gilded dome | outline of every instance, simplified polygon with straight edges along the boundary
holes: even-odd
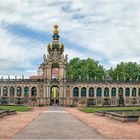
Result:
[[[64,45],[60,42],[59,41],[59,37],[58,33],[59,33],[58,29],[58,25],[54,25],[54,32],[52,33],[54,33],[52,37],[53,37],[53,42],[48,45],[48,52],[50,53],[54,51],[59,51],[61,55],[63,53],[64,49]]]
[[[61,55],[63,53],[64,49],[64,45],[60,42],[58,40],[54,40],[53,42],[48,45],[48,51],[49,53],[53,51],[60,51]]]

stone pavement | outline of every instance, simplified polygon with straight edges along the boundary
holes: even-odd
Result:
[[[76,118],[70,114],[62,107],[52,106],[53,107],[48,107],[46,111],[43,111],[43,113],[29,124],[28,126],[23,129],[23,130],[13,137],[13,139],[103,139],[103,136],[102,136],[94,130]]]

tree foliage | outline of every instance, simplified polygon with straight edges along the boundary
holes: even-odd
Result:
[[[69,63],[68,64],[68,78],[77,79],[86,79],[90,78],[98,80],[101,80],[105,77],[114,80],[130,81],[131,80],[140,80],[140,65],[135,62],[122,62],[119,64],[117,64],[115,68],[112,68],[112,66],[109,70],[105,70],[102,65],[99,64],[99,62],[94,60],[90,58],[86,59],[81,59],[77,57],[72,59],[71,59]]]
[[[139,65],[135,62],[128,62],[126,63],[122,62],[119,64],[117,64],[116,68],[113,69],[112,67],[108,72],[109,76],[114,80],[127,80],[125,81],[132,80],[136,80],[140,79],[140,65]]]
[[[79,79],[86,79],[91,78],[95,79],[100,80],[102,79],[105,73],[105,71],[103,67],[104,66],[99,65],[99,62],[98,61],[94,61],[94,60],[90,58],[86,59],[80,59],[77,57],[78,58],[73,58],[68,64],[68,78]]]

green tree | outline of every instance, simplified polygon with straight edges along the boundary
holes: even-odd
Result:
[[[86,59],[73,58],[68,64],[68,78],[71,78],[76,79],[81,77],[81,79],[94,78],[95,78],[96,76],[97,80],[101,80],[105,73],[105,71],[103,67],[104,66],[99,65],[99,62],[98,61],[94,61],[94,60],[90,58]]]
[[[125,62],[127,63],[121,62],[120,64],[116,64],[118,65],[113,69],[112,67],[109,71],[109,75],[113,80],[117,80],[117,76],[119,80],[125,80],[127,81],[132,79],[133,80],[137,80],[138,76],[140,79],[139,75],[140,77],[140,65],[139,65],[135,62]]]

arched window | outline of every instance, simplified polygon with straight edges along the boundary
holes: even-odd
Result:
[[[91,87],[89,89],[89,97],[94,97],[94,89],[95,88]]]
[[[8,94],[8,89],[5,85],[3,88],[3,96],[7,96]]]
[[[107,86],[104,90],[104,97],[109,97],[109,88]]]
[[[10,96],[13,97],[15,93],[15,89],[12,85],[10,88]]]
[[[125,91],[125,96],[130,96],[130,88],[126,88]]]
[[[116,88],[114,86],[111,90],[111,96],[114,97],[116,96]]]
[[[133,88],[132,91],[132,97],[136,97],[136,88]]]
[[[18,86],[17,89],[17,96],[21,96],[22,94],[22,90],[20,86]]]
[[[26,87],[24,89],[24,96],[27,97],[29,96],[29,89],[30,88]]]
[[[32,87],[31,92],[31,96],[35,96],[33,97],[37,96],[37,88],[36,87]]]
[[[123,96],[123,88],[121,86],[118,90],[118,94],[122,94]]]
[[[96,91],[96,95],[97,97],[101,97],[102,95],[102,90],[99,86]]]
[[[74,87],[73,92],[73,97],[78,97],[79,95],[79,91],[78,87]]]
[[[84,87],[82,87],[81,92],[81,97],[86,97],[86,88]]]

